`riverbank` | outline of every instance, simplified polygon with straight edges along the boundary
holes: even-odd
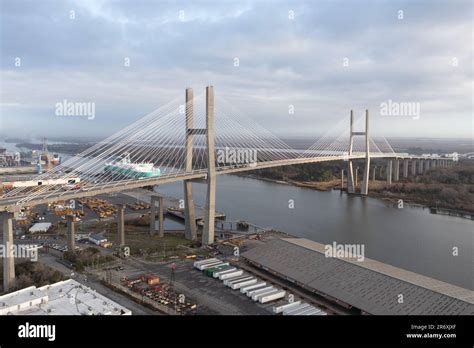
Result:
[[[405,204],[413,206],[424,207],[435,213],[471,219],[474,214],[474,195],[471,191],[471,185],[459,184],[432,184],[407,182],[401,183],[393,183],[389,186],[384,180],[369,181],[369,191],[368,196],[397,204],[401,198]],[[252,175],[248,175],[242,174],[241,176],[279,184],[288,185],[312,189],[319,191],[329,191],[335,189],[340,189],[340,179],[334,179],[327,181],[310,181],[278,180]]]
[[[308,188],[314,189],[320,191],[329,191],[336,188],[340,187],[340,180],[336,179],[329,181],[306,181],[284,180],[279,180],[273,179],[257,176],[250,174],[238,174],[238,176],[250,178],[269,182],[274,183],[285,185],[290,185],[299,187]]]

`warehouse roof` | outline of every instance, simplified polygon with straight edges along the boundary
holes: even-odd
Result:
[[[52,224],[47,222],[43,222],[41,223],[35,223],[29,230],[30,233],[41,232],[46,232],[50,228]]]
[[[90,288],[72,279],[67,280],[38,288],[33,286],[4,295],[0,297],[0,315],[10,314],[17,315],[131,315],[131,311],[119,304],[98,293]]]
[[[324,245],[306,239],[294,238],[275,239],[253,248],[240,255],[246,259],[259,266],[293,282],[311,291],[326,295],[344,302],[365,312],[373,314],[460,314],[470,315],[474,314],[474,291],[462,288],[366,258],[362,261],[351,259],[326,257],[324,253]],[[399,303],[399,294],[403,294],[403,303]]]

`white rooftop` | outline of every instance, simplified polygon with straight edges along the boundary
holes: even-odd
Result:
[[[131,315],[131,311],[117,303],[100,294],[88,287],[72,279],[71,279],[38,288],[33,286],[0,296],[0,315],[105,315]]]
[[[35,223],[29,230],[30,233],[41,232],[46,232],[50,228],[52,224],[48,222],[43,222],[41,223]]]

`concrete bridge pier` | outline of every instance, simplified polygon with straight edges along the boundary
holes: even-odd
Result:
[[[365,162],[363,170],[363,180],[361,188],[361,194],[363,195],[367,195],[368,193],[369,182],[370,168],[370,150],[369,129],[369,112],[366,108],[366,118],[365,131],[364,133],[365,137],[366,153]]]
[[[350,193],[355,193],[355,192],[354,173],[352,160],[349,160],[348,162],[347,175],[347,192]]]
[[[411,162],[411,173],[414,178],[416,175],[417,162],[414,158]]]
[[[74,222],[75,216],[73,215],[68,215],[66,216],[67,226],[67,240],[68,252],[73,253],[75,253],[75,220]]]
[[[357,188],[358,184],[358,177],[359,167],[356,167],[355,172],[355,176],[354,185],[355,189]]]
[[[436,168],[438,165],[437,161],[438,160],[434,159],[432,161],[432,168]]]
[[[355,193],[354,174],[353,167],[353,163],[351,159],[348,160],[347,177],[347,192],[353,194],[351,193]],[[350,156],[352,155],[353,147],[353,133],[354,117],[353,110],[351,110],[350,113],[350,138],[348,155]]]
[[[214,120],[214,93],[213,86],[208,86],[206,89],[206,126],[207,130],[206,134],[207,146],[207,166],[208,170],[207,177],[207,189],[205,210],[204,225],[202,236],[202,245],[208,245],[214,243],[215,225],[215,205],[216,183],[215,157]]]
[[[341,184],[340,189],[341,187],[341,193],[344,188],[344,171],[345,170],[341,169]]]
[[[384,169],[383,164],[381,167],[380,165],[379,176],[381,180],[383,177],[383,167]]]
[[[408,161],[409,160],[405,159],[403,161],[403,178],[407,178],[408,176]]]
[[[163,197],[159,196],[153,196],[151,197],[150,216],[150,235],[154,235],[156,231],[156,218],[157,210],[156,203],[158,200],[159,206],[158,210],[159,220],[159,236],[160,238],[164,236],[164,215],[163,211],[164,207],[163,208],[164,202]]]
[[[392,184],[392,162],[390,159],[387,163],[386,178],[387,182],[389,185]]]
[[[372,172],[372,181],[375,181],[376,179],[376,170],[377,166],[374,166]]]
[[[192,182],[186,179],[183,184],[184,186],[184,206],[185,228],[185,238],[193,241],[197,239],[197,230],[195,212],[195,207],[193,197]],[[193,126],[193,91],[191,88],[187,88],[185,93],[186,107],[186,142],[185,165],[186,171],[190,172],[193,168],[192,164],[193,162],[193,136],[192,132]]]
[[[121,247],[125,245],[125,206],[124,204],[121,204],[117,205],[117,236],[116,243]]]
[[[419,174],[423,174],[423,163],[424,165],[423,161],[424,162],[423,160],[419,160],[418,163],[419,167],[418,168],[418,172]]]
[[[393,167],[394,181],[397,182],[399,181],[399,172],[400,164],[398,159],[396,159],[392,161],[393,163]]]
[[[15,285],[15,267],[13,250],[9,248],[14,244],[13,235],[13,222],[14,214],[9,212],[2,213],[3,223],[3,240],[5,251],[3,261],[3,288],[5,292],[11,290]]]
[[[424,165],[424,172],[426,173],[430,168],[430,164],[431,160],[428,159],[423,162],[425,162]]]

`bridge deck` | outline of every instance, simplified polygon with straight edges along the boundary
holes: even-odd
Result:
[[[37,195],[25,195],[5,198],[0,200],[0,211],[8,211],[12,212],[16,211],[21,207],[32,206],[49,203],[59,200],[67,200],[93,196],[106,193],[118,192],[148,186],[157,185],[185,180],[201,180],[207,178],[207,169],[202,169],[191,172],[184,172],[165,175],[157,177],[124,180],[100,184],[89,183],[77,190],[44,192]],[[288,159],[262,162],[254,164],[221,167],[216,169],[216,175],[229,174],[275,167],[301,164],[306,163],[314,163],[331,161],[352,160],[365,159],[365,154],[360,154],[348,156],[347,155]],[[407,156],[403,156],[395,154],[371,154],[371,158],[376,159],[428,159],[425,157]]]

